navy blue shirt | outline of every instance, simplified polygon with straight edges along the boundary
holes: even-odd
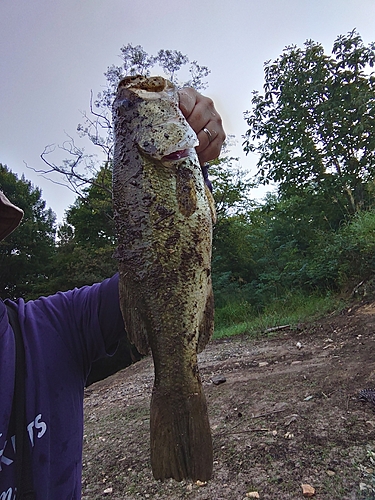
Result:
[[[115,350],[118,341],[125,332],[119,305],[118,288],[118,274],[102,283],[25,302],[19,299],[16,303],[25,348],[26,366],[26,405],[27,429],[32,448],[33,477],[36,500],[73,500],[81,498],[82,447],[83,439],[83,394],[86,377],[93,361]],[[15,364],[15,345],[14,334],[9,324],[5,304],[0,300],[0,498],[15,499],[14,437],[8,432],[14,386]]]

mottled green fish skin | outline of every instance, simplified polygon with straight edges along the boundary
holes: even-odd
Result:
[[[205,347],[213,333],[214,306],[211,279],[211,259],[213,214],[211,194],[205,186],[199,162],[195,152],[196,136],[179,110],[177,89],[168,81],[160,77],[149,78],[136,76],[126,78],[120,82],[113,109],[115,140],[113,178],[113,200],[118,247],[116,255],[120,274],[120,303],[126,329],[130,340],[140,352],[147,353],[151,349],[154,362],[155,376],[150,412],[151,462],[154,478],[163,480],[168,478],[207,481],[212,477],[213,461],[212,441],[206,403],[198,368],[197,353]],[[173,161],[163,158],[175,151],[191,149],[189,156]]]

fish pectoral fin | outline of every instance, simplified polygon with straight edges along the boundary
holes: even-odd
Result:
[[[213,447],[205,397],[202,390],[183,399],[179,393],[173,394],[154,387],[151,403],[150,418],[151,448],[151,462],[153,474],[156,479],[164,480],[170,478],[180,481],[186,479],[207,481],[212,477],[213,463]]]
[[[147,315],[142,313],[142,306],[133,291],[133,287],[127,286],[126,280],[120,278],[119,285],[120,305],[125,327],[129,341],[134,344],[138,352],[145,355],[149,353],[149,345],[147,333],[147,327],[144,321],[147,319]]]
[[[198,353],[203,351],[212,337],[214,329],[214,298],[213,293],[212,286],[211,284],[207,298],[206,305],[203,314],[199,327],[198,348]]]

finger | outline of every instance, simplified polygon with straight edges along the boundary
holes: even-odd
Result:
[[[226,136],[221,124],[216,121],[210,121],[197,135],[200,144],[196,148],[197,153],[201,162],[205,163],[218,157],[220,153],[222,145],[224,141]]]
[[[201,96],[203,98],[197,99],[194,108],[187,119],[190,125],[197,134],[210,124],[210,122],[214,122],[213,123],[221,121],[220,117],[216,111],[214,107],[213,102],[211,99]]]
[[[198,93],[192,88],[183,88],[178,91],[179,97],[179,106],[181,111],[186,119],[188,119],[194,108],[196,103]]]
[[[212,160],[217,159],[220,154],[223,141],[217,137],[217,138],[210,143],[207,147],[200,151],[199,152],[197,147],[196,149],[200,163],[203,164]]]
[[[179,107],[189,124],[197,134],[198,134],[209,121],[220,118],[215,109],[213,101],[209,98],[198,93],[195,89],[189,88],[184,88],[179,91]]]
[[[212,129],[212,133],[207,127],[203,127],[197,134],[197,139],[198,137],[199,145],[195,148],[198,153],[209,147],[212,142],[216,139],[217,133]]]

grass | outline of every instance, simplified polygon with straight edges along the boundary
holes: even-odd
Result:
[[[247,334],[253,336],[257,336],[263,333],[269,328],[285,325],[296,326],[298,323],[315,320],[331,312],[340,310],[345,306],[345,302],[341,298],[329,295],[323,297],[316,295],[305,296],[301,294],[295,294],[285,298],[273,301],[260,313],[256,313],[248,302],[244,301],[240,302],[229,302],[223,307],[217,309],[215,315],[215,329],[214,338],[218,339],[243,334]]]
[[[375,499],[375,452],[369,446],[367,450],[367,455],[368,461],[365,465],[361,465],[358,467],[360,471],[362,476],[362,480],[359,486],[362,496],[360,497],[364,500],[371,500]]]

